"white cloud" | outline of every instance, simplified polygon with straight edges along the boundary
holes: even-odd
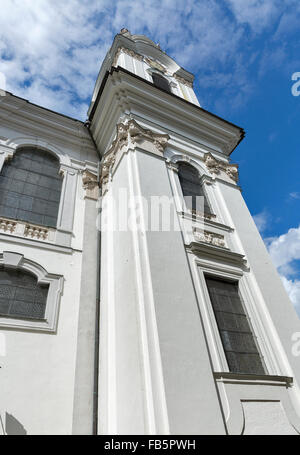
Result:
[[[289,264],[293,261],[300,259],[300,226],[297,228],[292,228],[286,233],[280,236],[275,238],[269,243],[268,248],[269,252],[274,263],[277,268],[282,268]]]
[[[65,2],[57,0],[7,0],[1,2],[0,29],[0,71],[6,75],[7,90],[44,106],[78,117],[83,117],[101,62],[115,35],[124,25],[134,33],[147,33],[184,66],[193,71],[205,68],[213,77],[223,73],[216,68],[231,61],[232,74],[227,86],[235,87],[235,93],[230,93],[230,99],[237,105],[243,102],[245,94],[250,92],[251,84],[247,75],[247,69],[238,52],[244,31],[226,14],[220,2],[213,0],[185,0],[119,0],[109,3],[105,0],[69,0]],[[247,0],[247,5],[243,14],[249,21],[257,8]],[[270,15],[273,10],[267,0],[267,6],[259,5],[259,11],[263,16]],[[237,0],[231,0],[230,3],[237,17],[241,17],[242,12]]]
[[[281,276],[282,281],[291,301],[300,317],[300,280],[290,280],[283,276]]]
[[[297,228],[292,228],[286,233],[278,237],[275,237],[271,239],[265,239],[270,255],[282,279],[284,285],[292,302],[300,314],[300,281],[297,277],[298,271],[295,265],[300,259],[300,226]],[[296,275],[296,279],[292,277]]]
[[[194,72],[201,72],[201,78],[196,82],[205,97],[207,92],[203,87],[214,87],[222,89],[222,96],[212,101],[221,112],[225,105],[234,108],[244,105],[253,92],[255,82],[249,74],[249,67],[255,59],[260,58],[259,53],[248,47],[249,42],[243,23],[249,23],[253,30],[261,31],[276,19],[279,13],[284,11],[287,3],[282,0],[226,0],[227,5],[234,15],[235,21],[224,7],[224,3],[216,0],[143,0],[71,0],[64,2],[57,0],[6,0],[1,2],[0,30],[0,71],[6,76],[7,90],[49,108],[84,119],[86,110],[101,63],[115,35],[121,28],[126,27],[133,33],[143,33],[149,36],[178,61],[181,65]]]

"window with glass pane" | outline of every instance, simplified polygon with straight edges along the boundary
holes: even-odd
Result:
[[[45,315],[46,304],[49,286],[42,286],[37,282],[37,278],[28,272],[1,268],[0,271],[0,316],[29,319],[43,319]]]
[[[246,313],[242,302],[240,296],[237,282],[232,282],[206,277],[206,281],[213,309],[230,371],[235,373],[262,374],[266,374],[264,364],[261,356],[258,350],[255,337],[252,331],[249,319]]]
[[[49,153],[39,150],[26,148],[16,152],[12,160],[5,162],[0,177],[0,216],[12,219],[50,227],[56,227],[62,184],[62,178],[59,174],[59,163],[57,159]]]
[[[196,168],[191,165],[187,163],[180,163],[179,166],[178,174],[184,198],[187,197],[186,202],[187,209],[199,211],[199,207],[197,210],[197,196],[202,196],[204,203],[204,213],[211,214],[211,211],[203,188],[200,182],[200,177],[198,172]]]
[[[152,73],[152,76],[153,82],[155,86],[164,90],[170,93],[171,93],[170,85],[169,84],[168,80],[164,77],[157,73]]]

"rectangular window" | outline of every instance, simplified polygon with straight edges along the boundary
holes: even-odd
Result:
[[[205,277],[211,302],[222,342],[229,369],[233,373],[266,375],[264,364],[261,356],[258,350],[255,337],[253,334],[249,319],[245,311],[239,292],[238,283],[226,281],[209,277]]]

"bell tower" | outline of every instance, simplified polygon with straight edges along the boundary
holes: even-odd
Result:
[[[292,336],[300,330],[299,321],[274,268],[241,194],[237,165],[230,162],[230,155],[244,137],[243,129],[207,111],[200,106],[193,88],[194,76],[180,66],[149,38],[123,30],[116,36],[100,70],[89,111],[90,131],[101,154],[101,254],[99,392],[98,414],[99,434],[297,434],[300,430],[300,410],[298,382],[300,378],[300,361],[293,355]]]

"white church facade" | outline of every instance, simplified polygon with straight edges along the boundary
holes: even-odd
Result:
[[[200,435],[271,434],[298,434],[300,430],[300,359],[293,350],[294,336],[300,333],[300,322],[269,256],[241,194],[237,166],[230,162],[230,155],[244,137],[243,129],[207,111],[200,106],[193,89],[193,75],[180,66],[148,38],[123,29],[116,37],[100,68],[86,123],[48,110],[8,93],[0,99],[0,434]],[[154,214],[169,214],[153,228]],[[165,230],[160,224],[172,220]]]

